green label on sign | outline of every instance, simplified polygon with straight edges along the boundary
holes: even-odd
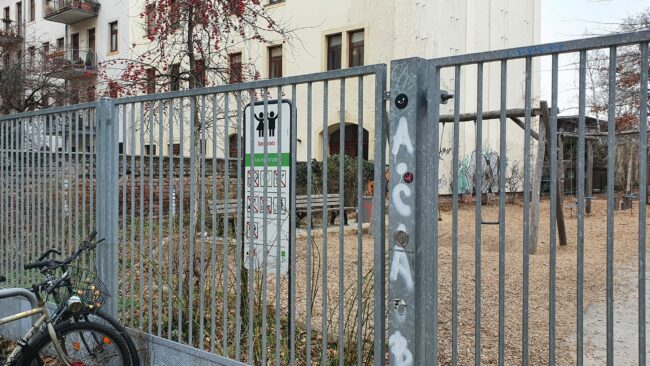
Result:
[[[290,153],[284,153],[280,154],[272,153],[274,154],[268,153],[266,159],[264,154],[254,154],[254,166],[261,167],[265,166],[265,160],[269,160],[268,161],[268,167],[272,168],[273,167],[277,167],[278,163],[278,154],[281,158],[281,166],[289,166],[291,161],[291,157]],[[245,166],[251,166],[250,162],[251,160],[250,154],[247,154],[245,158]]]

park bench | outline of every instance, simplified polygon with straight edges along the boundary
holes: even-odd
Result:
[[[326,196],[322,194],[311,194],[311,209],[312,213],[321,213],[325,208],[330,214],[330,224],[333,224],[339,212],[340,196],[338,193],[331,193]],[[216,210],[217,215],[223,216],[227,215],[231,224],[231,228],[234,228],[234,222],[236,218],[238,198],[227,199],[227,213],[226,210],[226,202],[220,199],[213,207],[213,203],[210,199],[207,203],[210,211]],[[308,195],[300,195],[296,197],[296,215],[300,221],[307,215],[309,199]],[[347,226],[347,213],[344,209],[344,222]],[[247,208],[242,207],[243,211]],[[271,216],[268,220],[272,220]]]

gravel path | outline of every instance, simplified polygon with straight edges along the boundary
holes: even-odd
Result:
[[[614,365],[636,365],[638,361],[638,301],[637,270],[632,268],[619,267],[615,272],[614,321]],[[585,312],[584,333],[585,365],[603,365],[607,362],[606,337],[606,302],[589,304]],[[569,340],[575,345],[575,332]],[[646,290],[646,305],[650,300],[650,296]],[[650,357],[650,352],[646,353]]]

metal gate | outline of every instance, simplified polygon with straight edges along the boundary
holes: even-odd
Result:
[[[645,278],[647,171],[647,102],[625,105],[620,100],[647,101],[649,31],[429,60],[409,59],[392,62],[390,93],[386,87],[386,65],[376,65],[302,76],[160,94],[145,95],[0,117],[0,246],[0,269],[16,287],[36,281],[38,274],[23,272],[20,266],[51,246],[68,253],[95,227],[107,241],[90,260],[115,295],[106,307],[139,336],[143,355],[151,365],[178,362],[229,364],[353,365],[513,364],[645,363]],[[577,69],[577,122],[560,114],[569,102],[559,81],[565,67]],[[607,193],[599,196],[592,192],[590,173],[604,158],[607,162]],[[575,160],[577,197],[563,196],[563,166],[566,159]],[[594,91],[604,95],[605,107],[591,108]],[[550,198],[541,195],[546,159]],[[290,121],[289,135],[273,135],[283,121]],[[539,92],[549,70],[550,96]],[[288,222],[288,235],[272,230]],[[263,146],[260,156],[246,147]],[[291,189],[288,203],[283,188]],[[599,74],[601,85],[591,85]],[[551,59],[547,69],[540,60]],[[386,203],[390,210],[386,229]]]
[[[390,365],[477,364],[646,364],[646,246],[648,55],[649,31],[641,32],[428,60],[416,59],[393,61],[391,66],[390,183],[390,251],[388,320]],[[607,194],[593,195],[585,170],[595,153],[607,159]],[[569,144],[574,147],[577,170],[577,196],[563,196],[563,166]],[[558,74],[573,69],[577,77],[576,99],[568,99]],[[550,198],[539,197],[545,155],[550,164]],[[575,123],[558,126],[559,114],[575,108]],[[550,95],[539,95],[539,80],[550,78]],[[601,111],[607,116],[592,131],[594,117]],[[523,166],[517,168],[519,182],[513,182],[513,166],[523,160]],[[603,104],[597,109],[593,99],[596,88]],[[544,67],[544,59],[550,59],[550,67]],[[542,99],[550,97],[550,107]],[[508,198],[522,204],[509,204]]]

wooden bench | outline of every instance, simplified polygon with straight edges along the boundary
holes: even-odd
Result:
[[[336,193],[331,193],[326,196],[322,194],[311,194],[311,207],[312,213],[321,213],[324,209],[333,214],[329,216],[330,224],[333,224],[339,212],[340,194]],[[228,208],[226,213],[226,202],[219,200],[213,207],[213,202],[210,200],[206,203],[211,213],[215,208],[218,215],[225,215],[229,216],[228,220],[234,223],[234,219],[236,218],[238,199],[227,199]],[[309,199],[308,195],[300,195],[296,197],[296,215],[301,220],[307,215]],[[347,225],[347,210],[344,208],[344,224]],[[246,210],[246,207],[242,207],[242,210]]]

